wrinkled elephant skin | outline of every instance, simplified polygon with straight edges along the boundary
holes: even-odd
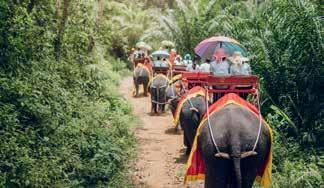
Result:
[[[232,187],[241,188],[251,188],[256,177],[257,171],[265,161],[271,146],[271,142],[270,133],[266,126],[262,126],[260,137],[255,151],[258,155],[249,156],[245,158],[241,158],[241,154],[252,150],[257,138],[260,122],[257,116],[248,110],[235,104],[231,104],[210,116],[210,122],[215,141],[220,151],[229,154],[230,159],[215,157],[216,152],[216,148],[213,143],[207,121],[202,129],[198,141],[203,158],[206,164],[206,169],[205,188],[212,188],[216,187],[221,188]]]

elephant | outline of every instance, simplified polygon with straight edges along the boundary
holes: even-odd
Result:
[[[134,70],[133,78],[135,87],[135,97],[137,97],[139,92],[139,85],[143,85],[144,92],[144,96],[148,96],[148,86],[150,78],[150,73],[145,67],[141,66],[137,66]]]
[[[166,97],[166,89],[169,83],[169,80],[163,75],[159,75],[155,76],[149,86],[150,90],[152,107],[151,108],[151,113],[155,112],[153,113],[157,114],[159,110],[159,112],[164,113],[165,111],[165,106],[167,102]]]
[[[229,104],[222,109],[210,115],[209,119],[210,125],[207,120],[202,126],[200,134],[198,138],[198,143],[200,151],[206,166],[205,188],[212,188],[216,187],[223,188],[229,187],[244,188],[252,188],[257,172],[266,160],[271,148],[271,137],[270,132],[263,123],[260,122],[259,118],[252,112],[236,104]],[[261,128],[259,139],[257,140],[260,123],[261,123]],[[254,151],[253,149],[254,145],[256,146]]]
[[[181,90],[180,93],[177,92],[176,83],[173,84],[171,84],[167,86],[166,93],[166,98],[168,102],[169,106],[170,109],[173,115],[174,115],[177,106],[178,100],[175,99],[177,99],[183,94],[184,94]]]
[[[191,98],[184,103],[180,112],[180,118],[179,122],[184,135],[183,140],[185,146],[187,147],[186,152],[187,156],[190,153],[197,129],[206,111],[207,107],[207,105],[206,100],[204,96],[197,96]],[[178,97],[174,97],[170,91],[172,89],[168,90],[167,91],[167,98],[170,98],[169,102],[172,113],[174,114],[178,105],[179,101],[181,100],[179,96]],[[173,98],[171,97],[169,96],[173,96]]]

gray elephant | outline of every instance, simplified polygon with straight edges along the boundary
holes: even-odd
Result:
[[[137,97],[139,93],[139,86],[143,84],[144,96],[148,96],[148,86],[150,78],[150,73],[147,69],[147,68],[141,66],[137,66],[134,71],[133,77],[135,89],[135,93],[134,96]]]
[[[210,127],[208,125],[208,120],[204,125],[198,138],[198,145],[199,143],[201,153],[206,165],[205,187],[208,188],[215,188],[213,187],[225,188],[229,186],[239,188],[251,188],[256,177],[257,172],[265,161],[270,151],[271,145],[271,140],[270,131],[262,124],[258,142],[257,140],[260,122],[258,117],[250,111],[242,107],[235,104],[229,104],[219,111],[212,114],[209,119]],[[219,149],[218,153],[214,143],[215,143]],[[253,149],[255,143],[257,143],[254,152]],[[214,142],[212,137],[212,134],[214,138]]]
[[[172,84],[171,84],[167,86],[166,93],[166,98],[169,105],[169,107],[173,115],[174,115],[174,114],[176,110],[177,105],[179,97],[183,94],[185,93],[183,92],[177,93],[176,84],[176,83]]]
[[[169,80],[163,75],[156,75],[152,80],[149,87],[151,96],[151,104],[152,102],[151,113],[155,112],[153,113],[157,114],[159,110],[159,112],[164,113],[165,111],[165,106],[167,102],[166,95],[166,89],[169,83]]]
[[[197,96],[191,98],[184,103],[180,112],[180,118],[179,122],[184,134],[183,141],[184,139],[184,145],[187,147],[186,154],[189,154],[196,134],[197,129],[205,113],[207,108],[206,104],[206,100],[204,96]],[[181,100],[180,97],[175,97],[173,92],[172,91],[172,87],[175,87],[171,85],[169,90],[169,88],[168,87],[167,94],[167,98],[169,98],[170,107],[173,114],[175,113],[177,107],[180,100]]]

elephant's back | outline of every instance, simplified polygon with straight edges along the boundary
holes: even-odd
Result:
[[[158,88],[165,87],[169,86],[168,85],[169,81],[165,76],[161,75],[156,75],[158,76],[155,76],[152,80],[151,86]]]
[[[222,109],[210,115],[209,120],[212,132],[216,143],[222,152],[229,153],[233,145],[237,147],[241,148],[241,152],[251,151],[253,147],[256,142],[258,135],[259,126],[260,122],[259,117],[252,112],[238,105],[231,104],[226,106]],[[201,143],[203,148],[207,151],[211,151],[210,155],[214,155],[216,151],[215,152],[215,147],[212,141],[210,130],[208,126],[208,121],[204,121],[204,122],[199,139],[199,143]],[[269,148],[271,143],[270,136],[270,131],[268,130],[266,125],[262,123],[260,137],[257,146],[256,151],[262,153],[266,153]]]
[[[134,77],[136,78],[141,77],[145,77],[149,78],[149,74],[150,74],[148,70],[146,69],[148,68],[142,67],[136,67],[134,70]]]

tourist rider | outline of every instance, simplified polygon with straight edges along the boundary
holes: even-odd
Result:
[[[234,52],[232,57],[229,58],[229,59],[232,63],[230,67],[230,74],[233,75],[244,75],[246,76],[251,74],[251,68],[247,61],[248,61],[248,58],[243,57],[241,53],[242,52],[237,51],[235,52]],[[235,88],[239,90],[241,89],[242,90],[250,89],[253,87],[249,85],[237,85]],[[246,99],[248,95],[247,93],[239,92],[239,94],[242,98]]]
[[[198,63],[198,61],[196,60],[194,61],[193,62],[193,63],[187,65],[186,71],[193,72],[198,72],[200,69]]]
[[[210,73],[211,72],[210,67],[210,62],[212,62],[208,59],[206,59],[205,62],[200,65],[200,70],[201,72]]]
[[[235,52],[234,52],[232,57],[229,58],[229,59],[232,63],[230,67],[230,74],[233,75],[250,75],[251,73],[251,68],[248,62],[248,58],[243,57],[241,53],[242,52],[237,51]]]
[[[174,62],[175,65],[183,65],[183,63],[182,59],[180,55],[177,55]]]
[[[214,57],[214,62],[213,60],[210,64],[210,70],[214,75],[219,76],[225,76],[229,75],[229,71],[230,65],[228,61],[227,60],[227,55],[223,48],[219,48],[215,53],[213,57]]]
[[[185,66],[186,64],[186,66],[190,64],[192,64],[192,60],[190,54],[186,54],[184,57],[184,61],[183,62]]]
[[[230,65],[228,61],[227,60],[227,55],[224,49],[220,48],[219,50],[218,48],[213,57],[214,57],[214,61],[210,63],[210,70],[214,76],[228,76],[229,74]],[[213,97],[214,102],[224,95],[224,93],[215,93]],[[213,89],[225,90],[228,89],[228,86],[213,86]]]

